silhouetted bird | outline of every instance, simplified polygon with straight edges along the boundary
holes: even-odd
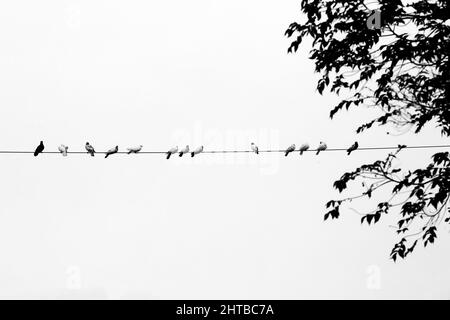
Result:
[[[191,153],[191,157],[193,157],[198,154],[202,153],[204,148],[205,147],[201,146],[199,147],[192,152]]]
[[[88,143],[90,142],[86,142],[85,148],[90,155],[93,156],[94,156],[95,151],[93,146]]]
[[[347,150],[347,154],[350,155],[353,151],[357,150],[359,146],[358,142],[356,142]]]
[[[141,151],[143,147],[143,145],[139,145],[141,146],[135,147],[127,148],[128,152],[128,154],[135,153],[137,153]]]
[[[306,144],[302,144],[300,148],[300,155],[304,155],[302,154],[310,148],[309,144],[305,143]]]
[[[289,154],[290,153],[294,151],[295,151],[296,146],[294,145],[296,144],[293,144],[287,148],[285,152],[285,154],[286,158]]]
[[[320,142],[319,147],[317,149],[316,155],[320,155],[318,154],[322,151],[325,151],[327,148],[327,144],[323,142]]]
[[[40,143],[35,150],[34,155],[35,157],[39,155],[39,154],[43,152],[44,148],[44,146],[43,141],[40,141]]]
[[[171,155],[178,152],[178,146],[172,148],[167,152],[167,156],[166,159],[170,159]]]
[[[189,153],[189,145],[186,145],[186,147],[180,151],[179,156],[180,157],[181,157],[185,154]]]
[[[251,146],[252,151],[256,153],[257,154],[259,154],[259,150],[258,146],[256,146],[252,141]]]
[[[114,147],[116,148],[109,149],[106,153],[105,158],[107,158],[109,156],[118,152],[118,146]]]
[[[66,146],[62,144],[58,147],[58,149],[63,156],[66,157],[67,155],[68,146]]]

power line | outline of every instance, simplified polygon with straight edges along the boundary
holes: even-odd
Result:
[[[209,154],[225,154],[254,153],[254,151],[250,150],[206,150],[200,153]],[[420,145],[416,146],[404,146],[403,149],[443,149],[450,148],[450,145]],[[353,152],[364,151],[387,150],[398,150],[400,146],[388,146],[384,147],[361,147]],[[0,150],[0,154],[33,154],[34,151],[6,150]],[[321,152],[338,152],[347,151],[349,148],[330,148],[325,150],[321,150]],[[259,153],[285,153],[287,150],[280,150],[275,149],[271,150],[259,150]],[[169,151],[142,151],[137,154],[167,154]],[[85,151],[68,151],[67,154],[82,154],[84,155],[89,154]],[[61,154],[61,152],[57,151],[44,151],[43,154]],[[303,152],[317,152],[317,149],[310,149]],[[128,154],[128,152],[124,151],[120,151],[115,154]],[[106,154],[106,151],[95,152],[101,154]],[[298,152],[301,150],[296,150],[292,152]]]

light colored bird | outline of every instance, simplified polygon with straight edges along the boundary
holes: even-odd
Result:
[[[66,146],[62,144],[58,147],[58,149],[63,156],[66,157],[67,155],[68,146]]]
[[[128,152],[128,154],[135,153],[137,153],[141,151],[143,147],[143,145],[139,145],[141,146],[127,148]]]
[[[106,152],[105,157],[106,158],[111,155],[117,153],[119,148],[118,147],[118,146],[115,147],[110,149]]]
[[[93,146],[88,143],[90,142],[86,142],[85,147],[86,151],[92,156],[94,156],[95,150]]]
[[[359,146],[358,142],[356,142],[347,150],[347,154],[350,155],[353,151],[357,150]]]
[[[178,152],[178,146],[171,148],[167,153],[166,159],[170,159],[171,155],[174,154]]]
[[[318,148],[317,149],[316,155],[320,155],[318,154],[322,151],[325,151],[327,148],[327,144],[321,141]]]
[[[302,144],[300,148],[300,155],[304,155],[302,154],[310,148],[310,147],[308,143],[304,143],[306,144]]]
[[[186,145],[186,147],[180,151],[179,156],[180,157],[181,157],[185,154],[189,153],[189,145]]]
[[[43,141],[40,141],[40,143],[35,150],[34,155],[35,157],[39,155],[39,154],[43,152],[44,148],[44,146]]]
[[[256,153],[257,154],[259,154],[259,150],[258,146],[256,146],[252,141],[251,146],[252,151]]]
[[[287,148],[285,152],[285,154],[286,158],[289,154],[290,153],[294,151],[295,151],[296,147],[296,146],[297,145],[293,144]]]
[[[191,153],[191,157],[193,157],[198,154],[202,153],[204,148],[205,147],[201,146],[197,148],[192,152]]]

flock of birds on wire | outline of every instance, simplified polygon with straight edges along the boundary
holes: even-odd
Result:
[[[179,151],[178,146],[172,148],[166,152],[166,159],[170,159],[173,154],[179,154],[179,157],[181,157],[185,154],[191,154],[191,158],[203,152],[204,148],[203,146],[198,147],[191,151],[188,145]],[[93,157],[96,152],[93,146],[88,142],[86,142],[85,146],[86,152]],[[112,148],[105,152],[105,158],[107,158],[111,155],[118,153],[120,147],[116,146]],[[138,145],[140,146],[127,148],[128,154],[135,153],[139,153],[142,149],[144,145]],[[44,151],[44,144],[42,140],[33,153],[35,157]],[[316,150],[316,155],[319,155],[320,152],[324,151],[328,148],[326,143],[320,141],[320,143]],[[68,146],[62,144],[58,147],[58,151],[64,156],[67,156],[68,152]],[[291,153],[296,151],[296,145],[292,144],[284,151],[286,157]],[[301,145],[298,151],[300,151],[300,155],[309,150],[310,148],[309,144],[306,143]],[[358,142],[356,142],[347,150],[348,156],[354,151],[358,149]],[[259,154],[259,148],[255,143],[251,143],[250,148],[254,153]]]

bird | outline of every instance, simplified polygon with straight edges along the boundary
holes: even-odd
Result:
[[[66,157],[67,155],[68,146],[66,146],[62,144],[58,147],[58,149],[63,156]]]
[[[204,148],[205,147],[201,146],[197,148],[192,152],[191,153],[191,157],[193,157],[198,154],[202,153]]]
[[[118,152],[118,146],[115,147],[110,149],[106,152],[105,157],[106,159],[109,156]]]
[[[179,156],[180,157],[181,157],[185,154],[189,153],[189,145],[186,145],[186,147],[180,151]]]
[[[35,157],[39,155],[39,154],[43,152],[44,148],[44,146],[43,141],[40,141],[40,143],[35,150],[34,155]]]
[[[137,153],[141,151],[143,147],[143,145],[138,145],[140,146],[127,148],[128,152],[128,154],[135,153]]]
[[[305,143],[306,144],[302,144],[300,148],[300,155],[301,155],[310,148],[309,144]]]
[[[293,144],[287,148],[285,152],[285,154],[286,158],[289,154],[290,153],[294,151],[295,151],[296,146],[294,145],[296,144]]]
[[[326,150],[327,148],[327,144],[321,141],[318,148],[317,149],[316,155],[319,155],[320,152]]]
[[[252,151],[256,153],[257,154],[259,154],[259,150],[258,146],[256,146],[252,141],[251,146]]]
[[[90,142],[86,142],[85,147],[85,148],[89,154],[93,157],[95,152],[95,150],[93,146],[88,143]]]
[[[347,154],[350,155],[353,151],[357,150],[359,146],[358,142],[356,142],[347,150]]]
[[[167,153],[166,159],[170,159],[171,155],[178,152],[178,146],[171,148]]]

